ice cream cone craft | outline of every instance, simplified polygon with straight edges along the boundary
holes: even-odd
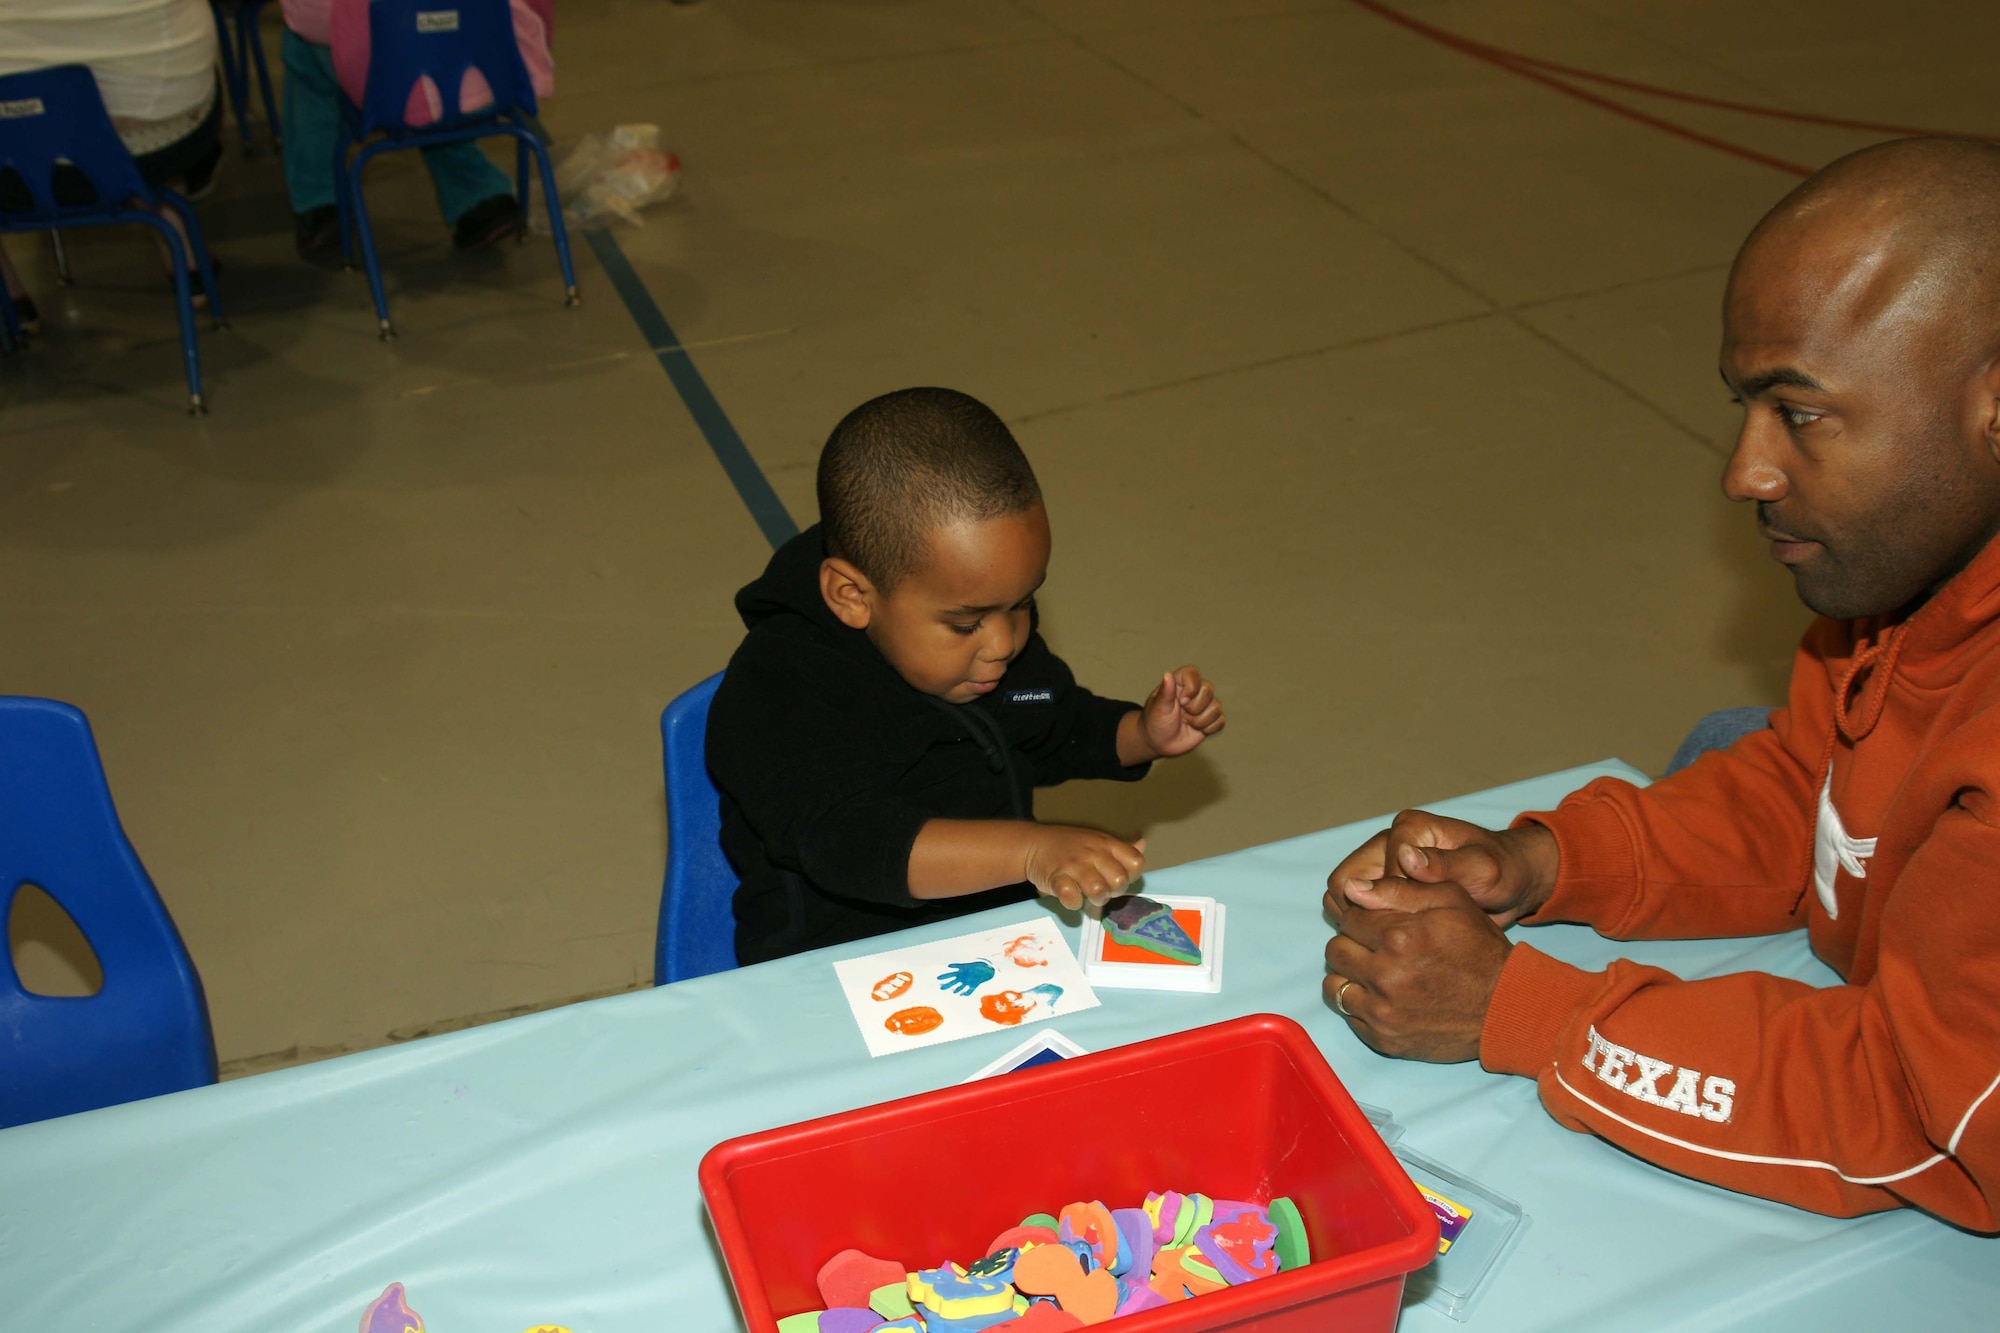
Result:
[[[1103,916],[1103,926],[1108,936],[1116,942],[1139,948],[1182,963],[1199,964],[1202,957],[1200,949],[1175,919],[1172,909],[1163,904],[1142,896],[1133,895],[1117,899],[1107,906]]]

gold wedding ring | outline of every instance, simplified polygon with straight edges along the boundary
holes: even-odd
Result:
[[[1333,1006],[1342,1017],[1354,1017],[1344,1004],[1343,998],[1345,990],[1356,983],[1351,979],[1346,979],[1340,987],[1336,989],[1333,998]]]

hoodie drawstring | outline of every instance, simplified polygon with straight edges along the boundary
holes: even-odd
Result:
[[[1024,805],[1010,747],[996,722],[970,704],[956,705],[930,695],[931,701],[954,719],[965,723],[985,755],[989,771],[1005,776],[1013,818],[1029,821],[1033,817]]]
[[[1904,644],[1908,638],[1908,622],[1902,623],[1858,649],[1835,686],[1832,714],[1816,770],[1821,776],[1816,791],[1830,790],[1832,762],[1840,739],[1845,738],[1852,746],[1871,734],[1885,710],[1889,688]],[[1812,886],[1813,860],[1808,856],[1796,908]],[[1850,699],[1858,682],[1862,690],[1859,698],[1851,708]]]

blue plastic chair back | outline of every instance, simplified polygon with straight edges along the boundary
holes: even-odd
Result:
[[[7,920],[21,884],[36,884],[65,909],[95,951],[104,975],[100,992],[90,997],[49,997],[23,990],[9,950],[0,949],[0,1126],[18,1124],[213,1083],[217,1069],[202,987],[175,927],[119,823],[85,715],[67,704],[43,699],[0,697],[0,923]]]
[[[516,108],[532,116],[538,109],[533,87],[515,35],[510,0],[370,0],[370,66],[360,115],[362,135],[381,130],[396,134],[415,128],[405,123],[405,112],[412,88],[426,75],[436,84],[443,110],[439,119],[422,130],[446,129],[472,121],[489,120]],[[491,89],[493,102],[469,113],[458,106],[464,72],[477,67]]]
[[[0,174],[9,169],[17,173],[32,203],[31,215],[56,221],[72,216],[100,217],[121,207],[129,198],[155,199],[155,192],[144,180],[113,126],[92,73],[83,65],[64,65],[0,77]],[[59,159],[82,174],[95,189],[97,199],[87,203],[59,204],[53,188],[54,171]],[[25,221],[24,213],[0,210],[0,225]]]
[[[663,711],[661,723],[669,829],[669,851],[656,946],[656,985],[735,969],[733,895],[740,881],[720,847],[719,796],[705,763],[705,736],[710,705],[723,677],[720,672],[684,692]]]

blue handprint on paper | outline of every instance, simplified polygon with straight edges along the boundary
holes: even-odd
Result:
[[[952,964],[947,971],[938,975],[937,980],[946,992],[971,996],[983,985],[995,976],[995,968],[983,959]]]
[[[1045,1005],[1052,1014],[1057,1002],[1063,994],[1063,989],[1059,986],[1044,983],[1031,988],[1022,994],[1026,997],[1041,997],[1039,1002]]]

